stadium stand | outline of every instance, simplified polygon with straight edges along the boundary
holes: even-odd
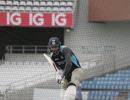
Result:
[[[50,72],[52,72],[52,70],[46,67],[50,67],[48,65],[48,63],[43,63],[45,64],[41,63],[36,62],[38,63],[33,62],[31,63],[30,61],[30,63],[27,61],[23,63],[22,64],[22,60],[21,62],[16,61],[14,62],[10,62],[6,61],[5,63],[4,61],[4,65],[3,63],[0,68],[1,70],[0,77],[1,75],[1,80],[2,80],[0,84],[2,85],[6,84],[4,85],[12,83],[16,81],[16,82],[20,80],[23,80],[27,78],[29,79],[31,77],[39,75],[39,76],[43,74],[44,75],[45,73],[45,75]],[[5,76],[2,75],[5,74]],[[14,71],[15,69],[15,73]]]
[[[0,87],[2,92],[3,97],[7,99],[8,100],[19,100],[17,99],[21,98],[21,100],[32,100],[33,94],[34,89],[37,88],[57,89],[61,88],[56,84],[54,77],[53,68],[48,66],[48,64],[44,58],[42,54],[26,54],[25,52],[28,49],[20,49],[25,51],[23,53],[14,53],[13,52],[15,49],[15,52],[18,50],[18,51],[21,50],[17,48],[13,49],[11,48],[13,47],[8,47],[8,53],[5,54],[5,60],[1,65],[0,70],[1,68],[1,78],[0,80],[3,80],[3,82],[1,82],[1,86],[3,83],[4,85]],[[96,64],[95,61],[90,62],[92,63],[86,62],[82,63],[82,64],[86,69],[88,66],[92,68]],[[2,72],[7,72],[3,74],[7,77],[2,77],[3,73]],[[31,48],[30,50],[32,51]],[[14,70],[16,71],[13,71]],[[21,95],[18,95],[19,94]]]
[[[18,46],[9,46],[8,48],[7,46],[8,53],[6,53],[5,58],[6,58],[5,61],[4,66],[7,66],[8,69],[11,64],[14,68],[15,65],[17,68],[29,68],[39,66],[45,67],[42,69],[39,68],[38,71],[41,70],[46,70],[44,69],[46,66],[45,60],[40,52],[40,54],[37,54],[37,49],[33,48],[33,50],[31,45],[31,49],[25,48],[27,46],[22,47],[22,48]],[[119,97],[120,92],[116,91],[116,93],[113,91],[109,91],[101,92],[98,90],[105,89],[103,90],[114,89],[115,86],[116,88],[116,90],[124,90],[129,86],[125,86],[121,84],[125,84],[123,82],[118,85],[120,85],[122,86],[118,86],[116,83],[113,83],[117,81],[112,81],[115,79],[108,79],[108,81],[103,80],[106,78],[99,76],[101,77],[94,78],[94,80],[87,81],[82,83],[83,84],[82,89],[84,90],[82,91],[87,90],[89,91],[88,95],[84,92],[83,94],[88,96],[85,97],[91,100],[113,100],[109,98],[112,98],[111,95]],[[21,100],[28,100],[28,98],[32,98],[33,94],[34,86],[35,84],[39,84],[36,86],[39,88],[53,88],[57,85],[55,85],[54,76],[53,77],[50,77],[52,74],[49,76],[48,76],[50,80],[50,84],[49,86],[48,81],[43,80],[42,83],[39,79],[40,76],[33,78],[33,79],[29,78],[27,82],[27,80],[17,81],[15,79],[16,83],[14,84],[10,84],[8,89],[4,89],[9,91],[8,94],[5,90],[3,94],[7,94],[9,98],[13,98],[13,100],[17,100],[17,98],[21,98],[21,97],[26,95],[26,98],[22,98]],[[86,70],[86,72],[85,76],[89,77],[87,78],[92,78],[96,76],[98,76],[104,73],[104,74],[109,72],[116,68],[112,68],[113,66],[110,68],[105,68],[104,66],[95,66],[98,64],[97,61],[100,62],[103,60],[98,58],[103,58],[98,55],[94,56],[91,55],[90,58],[92,57],[96,58],[89,61],[91,62],[86,62],[80,64],[85,68],[88,68],[88,70]],[[29,50],[32,51],[34,51],[34,54],[30,54],[24,53]],[[106,77],[110,76],[113,78],[114,75],[112,74],[105,74]],[[111,60],[109,61],[108,60],[110,59],[110,55],[107,60],[107,62],[110,62],[108,65],[110,67]],[[96,88],[96,94],[98,94],[98,96],[94,94],[95,92],[91,90],[95,90]],[[20,53],[22,54],[17,53],[16,54],[17,50],[23,53]],[[20,95],[19,97],[16,92],[16,90]],[[104,96],[99,96],[99,94],[101,94]],[[36,79],[38,81],[35,83]],[[111,96],[106,96],[107,94]],[[30,69],[28,70],[32,70],[34,69]],[[96,47],[91,46],[94,48]],[[40,74],[39,72],[36,73]],[[112,58],[113,62],[114,60]],[[120,70],[119,73],[121,73]],[[127,74],[129,72],[128,70]],[[102,94],[103,92],[104,94],[104,95]],[[53,79],[52,81],[51,78]],[[9,92],[12,91],[14,92]],[[95,48],[94,50],[96,50]],[[86,60],[88,61],[88,59]],[[35,68],[34,70],[36,70]],[[125,71],[124,73],[126,73]],[[33,75],[31,76],[33,77]],[[119,76],[121,76],[120,74]],[[34,85],[33,83],[34,81]],[[19,85],[20,83],[20,87]],[[105,57],[106,59],[106,56]],[[101,61],[98,61],[99,60]],[[33,74],[33,71],[32,72]],[[44,75],[43,76],[44,78]],[[94,81],[94,84],[93,82]],[[99,84],[96,84],[97,83]],[[112,84],[114,85],[111,85]],[[98,98],[100,99],[97,99]],[[106,99],[107,98],[109,99]],[[107,80],[107,78],[106,79]]]
[[[130,68],[127,69],[119,70],[119,71],[112,73],[105,74],[104,76],[96,77],[93,78],[95,79],[83,81],[82,84],[82,89],[86,89],[91,90],[92,88],[92,91],[89,91],[88,95],[88,99],[86,100],[118,100],[113,98],[116,98],[121,95],[122,91],[126,93],[127,94],[129,94],[130,92],[129,93],[130,89]],[[128,97],[127,97],[128,95],[125,95],[127,99],[124,99],[123,100],[129,100],[130,98],[128,99]],[[93,91],[94,90],[96,91]]]
[[[48,80],[50,80],[54,79],[55,74],[52,68],[53,67],[48,68],[46,67],[50,67],[47,65],[49,64],[44,62],[44,64],[42,63],[37,63],[31,62],[25,61],[27,62],[22,63],[22,61],[20,62],[13,60],[16,62],[9,61],[11,62],[5,61],[2,65],[1,63],[0,70],[0,81],[1,79],[0,86],[0,90],[2,97],[7,99],[5,100],[20,100],[19,98],[21,98],[21,100],[25,100],[28,98],[32,98],[33,96],[33,89],[37,87],[41,87],[45,88],[50,87],[50,88],[55,87],[56,89],[56,84],[53,84],[57,82],[54,82],[50,81],[50,85]],[[22,96],[26,95],[26,99],[23,99],[17,95],[18,93]],[[27,92],[31,93],[30,95],[26,94]],[[48,83],[46,86],[46,82]],[[4,73],[4,77],[3,75]],[[30,89],[31,87],[31,91]],[[58,89],[58,86],[57,87]]]
[[[38,12],[36,11],[41,12],[45,11],[54,12],[52,11],[56,12],[54,11],[59,12],[65,12],[72,11],[70,12],[74,11],[74,7],[76,7],[73,5],[77,4],[75,2],[77,1],[73,0],[67,0],[63,1],[59,0],[53,1],[54,0],[50,1],[46,0],[40,1],[42,0],[36,1],[28,0],[30,1],[22,0],[18,1],[20,0],[15,1],[17,0],[1,0],[0,3],[0,10],[3,11],[29,11]],[[42,6],[42,10],[41,8]]]
[[[73,13],[78,16],[75,23],[77,24],[74,30],[69,32],[65,34],[65,44],[70,45],[77,53],[81,61],[85,61],[81,65],[86,69],[89,65],[89,69],[86,73],[87,77],[92,79],[84,81],[81,86],[83,90],[84,100],[130,100],[130,94],[128,91],[130,88],[129,75],[130,77],[130,69],[120,69],[130,65],[129,60],[129,49],[130,51],[129,44],[129,23],[124,24],[116,23],[110,23],[106,24],[102,23],[88,23],[88,13],[86,8],[89,8],[85,5],[88,5],[87,0],[78,0],[81,2],[78,4],[79,8],[79,12]],[[37,51],[34,50],[33,54],[24,54],[26,50],[19,51],[23,54],[15,54],[16,52],[11,50],[11,46],[8,52],[13,54],[6,54],[5,62],[1,64],[0,69],[1,69],[0,73],[5,75],[0,75],[2,81],[0,87],[1,91],[0,96],[0,100],[33,100],[33,94],[34,88],[48,88],[55,89],[60,88],[56,83],[54,77],[52,73],[47,76],[43,76],[48,72],[43,73],[44,67],[48,67],[48,65],[43,58],[42,55],[37,54]],[[77,0],[19,0],[0,0],[0,11],[6,11],[11,12],[15,11],[34,12],[71,12],[75,10]],[[102,66],[93,67],[100,63],[104,64]],[[13,74],[11,73],[14,69],[17,73]],[[81,46],[77,47],[78,46],[73,47],[73,45],[77,45],[78,44]],[[95,58],[91,60],[93,61],[88,62],[90,58]],[[118,72],[108,73],[114,70]],[[99,50],[100,52],[95,51],[93,50]],[[20,75],[19,75],[19,70],[21,71]],[[45,79],[48,77],[49,81]],[[28,71],[26,70],[30,70],[30,74]],[[87,46],[91,44],[92,46]],[[116,60],[119,58],[121,60]],[[109,50],[114,49],[115,50]],[[38,75],[35,74],[38,73]]]
[[[38,64],[42,66],[45,66],[46,63],[43,62],[45,62],[45,58],[44,60],[42,53],[38,54],[37,53],[38,48],[37,50],[34,46],[34,49],[31,45],[31,50],[30,48],[26,48],[26,46],[20,47],[15,46],[11,46],[7,47],[8,54],[7,52],[5,56],[6,60],[5,65],[9,65],[13,64],[17,66],[21,65],[24,67],[22,68],[29,66],[34,66],[34,67],[38,65]],[[95,65],[100,64],[102,64],[98,62],[103,62],[100,60],[103,60],[98,58],[102,58],[99,54],[95,56],[93,56],[95,59],[90,59],[90,61],[88,59],[86,60],[90,62],[87,62],[81,63],[82,66],[86,69],[88,68],[88,70],[86,70],[86,73],[84,76],[90,78],[101,75],[102,74],[105,72],[106,72],[109,73],[107,72],[114,70],[112,69],[111,69],[107,70],[109,69],[103,70],[106,68],[103,66],[99,65],[98,67]],[[41,87],[40,85],[37,86],[41,88],[44,87],[44,88],[46,87],[50,88],[49,87],[53,88],[51,86],[47,84],[48,85],[45,85],[46,83],[47,82],[43,83],[42,81],[41,85],[42,83]],[[30,87],[30,84],[30,83],[26,83],[26,80],[22,81],[20,81],[20,83],[19,82],[17,83],[18,82],[14,83],[17,85],[17,84],[21,84],[21,83],[22,82],[28,84],[29,84],[28,86]],[[29,51],[27,50],[34,51],[34,54],[30,54],[24,53],[27,51]],[[85,89],[95,89],[95,88],[98,89],[98,88],[96,88],[97,86],[96,84],[96,87],[93,86],[95,85],[92,85],[93,88],[89,88],[85,86],[87,88],[82,88]],[[23,84],[19,87],[17,88],[22,88],[21,87],[24,89],[25,84]],[[34,86],[31,86],[32,88],[31,90],[27,90],[31,92],[28,93],[32,93],[31,91],[33,91]],[[32,97],[32,94],[30,95],[28,95],[28,97]],[[20,50],[21,54],[17,53],[18,50],[19,52]],[[52,83],[50,84],[54,84],[55,82],[54,80]],[[26,91],[22,92],[20,93],[22,94],[26,93],[24,92]],[[85,82],[83,82],[83,84],[88,84]],[[110,62],[109,64],[110,66],[111,61],[109,61]],[[92,55],[91,54],[90,58],[92,57]],[[16,85],[15,89],[16,88],[18,87]],[[107,88],[105,87],[105,89],[109,89]],[[94,48],[96,47],[91,46]],[[12,97],[16,98],[15,96]],[[108,61],[108,60],[107,58],[107,63]],[[31,85],[35,85],[33,84],[31,84]],[[85,93],[84,93],[85,95],[87,94]],[[12,88],[10,89],[13,90]],[[37,78],[39,78],[38,76]],[[31,80],[30,78],[29,80]],[[12,87],[12,85],[10,86]],[[100,89],[101,89],[100,87],[99,90]],[[105,57],[106,59],[106,56]],[[110,56],[109,57],[110,59]],[[104,63],[103,64],[104,66]]]

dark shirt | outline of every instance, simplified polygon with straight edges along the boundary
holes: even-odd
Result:
[[[62,69],[63,71],[63,75],[66,77],[71,74],[74,69],[79,68],[81,67],[77,58],[71,49],[65,46],[60,46],[60,49],[58,55],[56,55],[52,54],[52,57],[51,57],[53,61],[54,61],[58,68],[58,69]]]

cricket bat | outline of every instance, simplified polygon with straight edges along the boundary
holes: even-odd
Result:
[[[63,71],[58,69],[56,65],[53,61],[48,55],[44,53],[43,56],[44,54],[44,56],[52,67],[54,67],[57,74],[56,77],[57,80],[59,76],[60,78],[63,73]],[[59,82],[63,84],[64,81],[63,81],[65,77],[63,77],[61,82]]]
[[[48,55],[44,53],[43,56],[44,54],[44,56],[52,67],[54,67],[56,72],[59,70],[56,65],[53,61]]]

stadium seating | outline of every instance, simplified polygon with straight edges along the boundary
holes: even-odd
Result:
[[[4,10],[4,6],[2,6],[4,5],[0,6],[0,11],[3,11]]]
[[[14,5],[19,6],[19,1],[15,1],[11,4]]]
[[[38,0],[40,1],[35,0],[37,1],[30,0],[24,1],[26,0],[1,0],[0,3],[0,11],[31,11],[35,12],[39,11],[40,12],[47,11],[51,12],[49,11],[56,12],[64,12],[73,11],[73,8],[75,3],[74,2],[76,1],[70,0],[65,0],[61,1],[61,0],[52,1],[44,0],[42,1]],[[8,9],[11,8],[13,9]]]
[[[83,81],[81,87],[82,85],[82,89],[101,89],[98,91],[90,91],[88,94],[88,100],[113,100],[113,98],[119,95],[119,91],[121,90],[122,92],[122,90],[126,91],[130,89],[130,68],[123,70],[119,70],[119,71],[115,73],[111,73],[107,74],[104,76],[99,77],[95,77],[93,80],[89,80]],[[107,90],[109,91],[105,91],[105,88]],[[111,91],[113,90],[115,89],[115,91]],[[103,89],[104,91],[101,91]],[[130,95],[129,98],[130,100]]]
[[[128,100],[130,100],[130,91],[128,95]]]
[[[32,86],[39,83],[46,81],[46,80],[54,78],[53,68],[48,66],[49,65],[48,63],[36,62],[27,62],[29,61],[23,62],[16,62],[18,61],[13,62],[5,61],[5,63],[3,63],[0,67],[0,92],[5,92],[7,88],[8,89],[11,88],[11,91],[19,89],[24,88],[26,84],[27,87]],[[3,75],[4,73],[4,77]],[[36,81],[37,79],[37,83]]]

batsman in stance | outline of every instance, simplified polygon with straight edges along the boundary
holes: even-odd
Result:
[[[48,44],[48,48],[51,58],[59,70],[57,74],[56,81],[57,79],[57,83],[61,84],[62,86],[65,90],[65,91],[64,95],[63,100],[82,100],[82,98],[78,99],[76,99],[76,91],[79,86],[81,81],[80,78],[81,80],[81,75],[83,71],[81,67],[77,58],[71,49],[63,45],[61,45],[61,43],[59,39],[60,38],[55,37],[51,37],[49,40]]]

